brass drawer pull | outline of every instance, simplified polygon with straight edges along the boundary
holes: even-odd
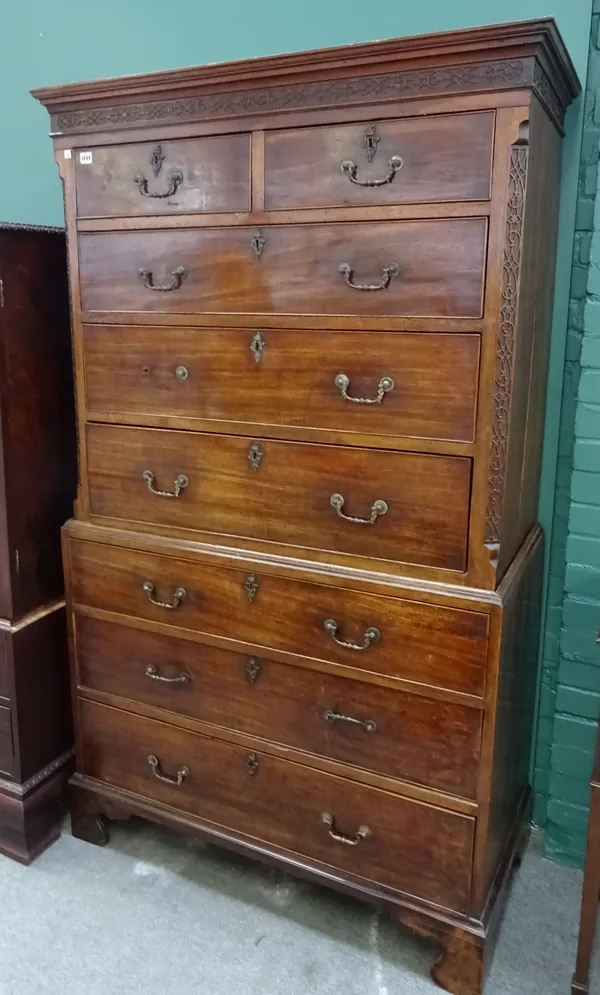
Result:
[[[370,405],[381,403],[385,393],[393,390],[395,385],[393,378],[385,376],[381,378],[378,385],[378,392],[376,398],[369,398],[355,397],[351,396],[347,393],[350,383],[349,377],[344,373],[339,373],[334,380],[334,384],[339,390],[343,398],[353,403]]]
[[[188,766],[182,766],[178,768],[175,775],[166,774],[161,772],[160,767],[160,762],[156,756],[150,755],[148,758],[148,764],[150,765],[153,775],[160,780],[176,786],[180,787],[190,772]]]
[[[179,474],[174,481],[174,491],[161,491],[154,488],[155,475],[151,471],[147,470],[142,473],[143,480],[147,483],[148,489],[151,493],[157,496],[167,498],[178,498],[182,490],[187,487],[189,482],[188,477],[184,474]]]
[[[381,281],[376,284],[357,284],[353,282],[354,269],[347,263],[341,263],[338,268],[340,274],[344,277],[345,281],[350,288],[360,291],[369,292],[384,290],[388,288],[393,277],[399,273],[399,267],[397,263],[393,263],[383,268]]]
[[[355,846],[359,844],[361,840],[368,838],[371,834],[371,830],[367,826],[363,825],[359,827],[354,837],[349,837],[339,833],[336,831],[333,817],[328,813],[322,813],[321,820],[325,825],[329,826],[329,836],[337,842],[351,846]]]
[[[145,672],[146,676],[154,680],[170,684],[182,684],[190,682],[191,678],[189,674],[185,672],[173,677],[166,677],[161,675],[155,665],[149,664],[147,667]]]
[[[363,187],[380,187],[392,182],[396,174],[404,166],[404,161],[402,157],[395,155],[389,159],[388,164],[389,169],[387,174],[383,179],[375,180],[358,180],[357,175],[358,167],[353,161],[349,160],[342,162],[341,167],[342,172],[346,175],[352,183]]]
[[[138,272],[143,283],[146,288],[154,291],[167,292],[178,290],[181,286],[183,281],[187,276],[187,271],[185,267],[180,266],[171,272],[171,280],[170,284],[164,285],[155,284],[152,271],[145,268],[140,268]]]
[[[149,191],[149,180],[140,172],[134,177],[134,181],[141,195],[154,199],[165,199],[173,196],[176,192],[179,186],[183,181],[183,173],[179,170],[175,170],[168,176],[168,186],[165,192]]]
[[[180,607],[181,604],[187,595],[186,589],[182,587],[178,587],[174,592],[172,602],[164,602],[154,599],[155,585],[149,581],[145,581],[142,586],[143,591],[148,597],[152,604],[161,608],[174,610]]]
[[[368,627],[365,631],[362,645],[343,641],[337,638],[338,624],[334,619],[327,619],[324,623],[324,628],[330,635],[334,642],[338,645],[352,650],[361,651],[368,649],[373,644],[379,641],[381,634],[379,630],[375,627]]]
[[[329,724],[333,724],[338,721],[360,726],[368,733],[373,733],[377,731],[377,725],[374,720],[370,719],[361,720],[353,717],[337,713],[330,709],[326,709],[323,713],[323,719]]]
[[[345,501],[342,495],[336,493],[331,495],[330,502],[331,506],[335,509],[339,517],[346,521],[358,524],[374,525],[378,517],[386,514],[388,510],[388,506],[385,501],[379,499],[374,502],[371,507],[371,513],[368,519],[359,518],[345,515],[342,511]]]

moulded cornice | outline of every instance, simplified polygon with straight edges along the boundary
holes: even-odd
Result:
[[[37,89],[31,92],[51,113],[53,134],[69,134],[143,126],[152,121],[168,122],[223,118],[307,108],[415,98],[431,95],[483,92],[496,89],[532,89],[561,127],[564,111],[581,89],[578,77],[553,19],[543,19],[268,57]]]

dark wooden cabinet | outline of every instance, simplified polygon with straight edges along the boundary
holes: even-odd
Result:
[[[512,867],[527,833],[530,804],[528,768],[535,686],[543,539],[536,519],[554,266],[563,115],[580,87],[555,25],[549,20],[47,89],[35,93],[51,113],[55,152],[65,186],[78,401],[80,488],[75,515],[64,530],[78,761],[70,790],[74,834],[99,844],[107,841],[107,821],[137,814],[184,829],[387,907],[402,923],[438,939],[444,949],[432,975],[454,995],[480,995]]]
[[[72,766],[72,725],[70,708],[63,575],[60,551],[60,530],[70,511],[76,487],[76,455],[65,231],[0,223],[0,851],[27,863],[58,834],[61,793]]]

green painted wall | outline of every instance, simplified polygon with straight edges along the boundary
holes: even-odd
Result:
[[[488,0],[430,0],[426,5],[399,0],[379,0],[374,5],[362,0],[303,0],[299,4],[278,0],[176,0],[105,0],[101,5],[78,0],[23,0],[11,3],[4,1],[0,17],[0,217],[6,220],[59,223],[62,216],[59,184],[51,156],[47,115],[27,94],[32,87],[320,47],[555,14],[581,77],[585,75],[591,0],[505,0],[501,5]],[[576,137],[577,121],[570,121],[571,140]]]
[[[582,150],[580,163],[566,357],[564,372],[554,524],[550,556],[550,582],[543,653],[537,751],[535,761],[536,820],[544,827],[545,855],[557,860],[582,865],[585,847],[589,801],[589,786],[600,701],[600,647],[595,640],[600,626],[600,200],[598,196],[600,127],[600,0],[594,0],[586,90]]]
[[[551,15],[556,18],[582,81],[586,76],[592,0],[505,0],[501,5],[490,0],[430,0],[424,5],[402,0],[379,0],[375,5],[361,0],[304,0],[301,4],[270,0],[178,0],[170,5],[163,0],[107,0],[97,6],[78,0],[21,0],[15,4],[4,1],[0,18],[0,220],[62,224],[61,190],[49,140],[47,114],[27,93],[32,87],[240,58]],[[555,490],[571,272],[584,101],[579,100],[568,113],[564,149],[556,293],[539,517],[551,544],[556,494],[566,508],[569,494]],[[540,724],[541,735],[547,737],[546,753],[538,753],[538,818],[545,821],[554,722],[543,709]],[[553,576],[551,615],[560,630],[562,580]],[[555,543],[554,556],[564,560],[564,549]],[[547,711],[548,694],[541,700]]]

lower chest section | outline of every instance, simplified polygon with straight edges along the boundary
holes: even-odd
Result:
[[[363,883],[462,913],[468,912],[484,726],[490,618],[486,612],[374,594],[262,571],[219,567],[191,558],[72,540],[69,544],[70,583],[81,775],[197,824],[215,826],[312,864],[332,868]]]

